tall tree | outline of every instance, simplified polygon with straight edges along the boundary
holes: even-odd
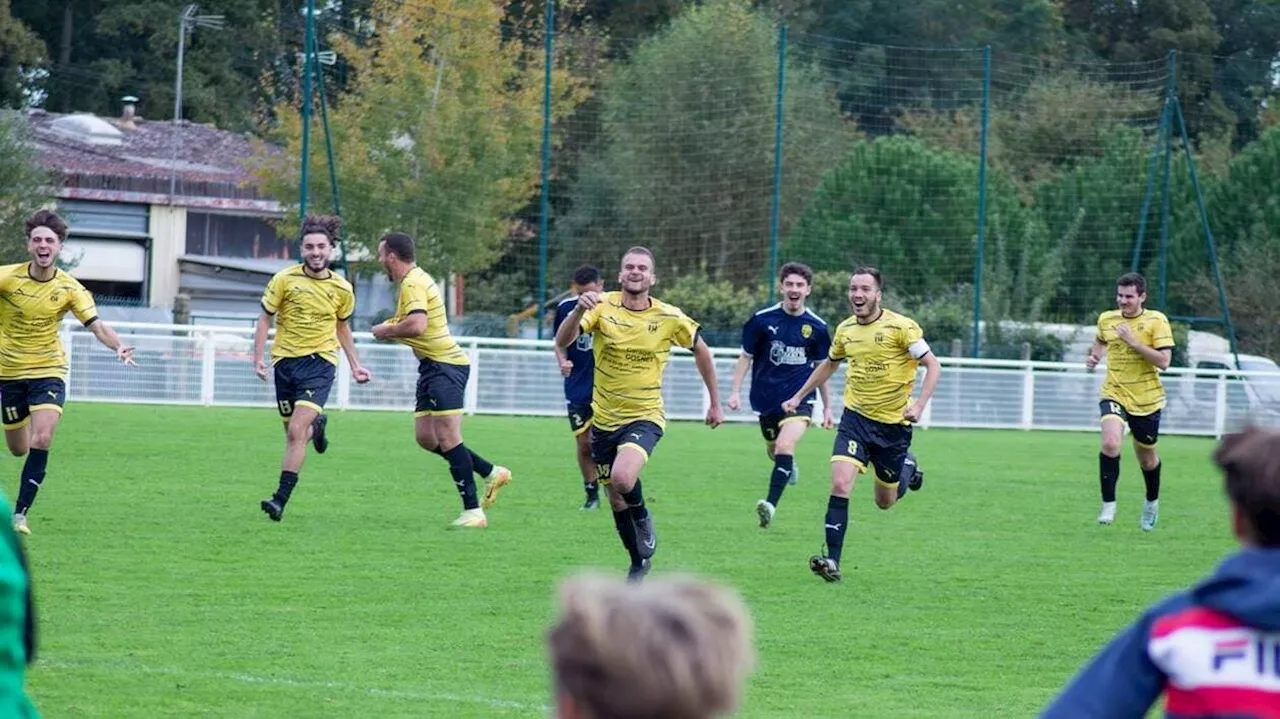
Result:
[[[639,46],[628,62],[615,69],[601,93],[601,137],[580,168],[567,212],[558,217],[551,238],[568,264],[589,260],[614,262],[627,243],[643,242],[655,248],[664,272],[705,272],[742,284],[768,273],[771,193],[773,182],[778,63],[777,30],[772,21],[743,0],[714,0],[683,12],[670,27]],[[820,74],[791,58],[786,68],[784,176],[780,201],[784,228],[797,216],[821,174],[852,139]]]
[[[39,39],[22,21],[14,17],[11,12],[10,0],[0,0],[0,107],[19,107],[30,101],[23,91],[32,87],[35,79],[35,73],[47,64],[45,49]]]
[[[122,95],[137,95],[141,100],[137,111],[147,118],[162,119],[172,116],[177,55],[179,15],[189,0],[14,0],[14,12],[43,39],[52,63],[46,84],[48,109],[61,112],[86,111],[104,115],[118,114]],[[296,12],[294,0],[281,5],[280,0],[210,0],[200,3],[200,13],[225,16],[225,30],[200,29],[187,39],[184,78],[184,116],[198,122],[211,122],[230,129],[248,129],[253,126],[258,84],[265,70],[279,59],[276,14],[282,11]]]
[[[26,217],[52,199],[53,177],[39,163],[26,119],[17,113],[0,111],[0,265],[19,261],[26,256],[24,222]]]
[[[504,9],[487,0],[420,0],[411,4],[393,0],[375,0],[369,15],[379,30],[363,47],[344,37],[334,37],[334,47],[350,64],[352,75],[348,90],[333,97],[330,113],[348,241],[371,251],[382,233],[392,229],[407,231],[417,239],[423,265],[437,271],[466,272],[489,266],[512,239],[516,215],[538,192],[544,66],[542,53],[508,36],[502,22]],[[277,107],[281,124],[276,134],[286,153],[264,155],[260,175],[278,198],[296,198],[301,181],[295,159],[301,155],[301,121],[297,106]],[[582,101],[586,92],[578,79],[559,66],[553,67],[553,118],[558,119]],[[330,188],[318,123],[313,136],[309,189],[313,207],[327,207]]]

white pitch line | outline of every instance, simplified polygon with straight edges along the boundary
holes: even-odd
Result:
[[[152,667],[136,664],[73,661],[69,662],[38,656],[34,669],[37,673],[41,668],[68,670],[86,669],[116,673],[139,673],[167,676],[182,676],[213,680],[224,680],[250,684],[311,689],[325,689],[347,693],[406,700],[447,702],[482,705],[497,708],[536,712],[545,715],[551,708],[546,705],[491,698],[442,693],[435,693],[401,689],[385,689],[340,682],[304,680],[282,677],[268,677],[232,672],[196,671],[170,667]]]

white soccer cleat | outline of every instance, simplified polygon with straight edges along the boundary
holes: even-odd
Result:
[[[453,528],[483,528],[487,527],[487,517],[482,509],[476,509],[464,510],[452,524]]]
[[[1097,519],[1097,522],[1102,525],[1111,525],[1114,521],[1116,513],[1116,502],[1103,502],[1102,507]]]
[[[792,471],[788,479],[788,486],[794,486],[798,483],[799,471],[798,464],[793,461]]]
[[[27,520],[24,514],[15,513],[12,517],[12,521],[13,529],[19,534],[26,535],[30,535],[30,531]]]
[[[1141,518],[1141,529],[1146,532],[1153,531],[1158,521],[1159,511],[1158,500],[1145,502]]]
[[[759,528],[764,529],[769,527],[776,511],[776,507],[764,499],[757,501],[756,509],[759,520]]]

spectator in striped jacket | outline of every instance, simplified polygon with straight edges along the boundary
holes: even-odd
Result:
[[[1166,696],[1166,716],[1173,719],[1280,719],[1280,431],[1253,428],[1223,438],[1212,459],[1225,474],[1225,491],[1230,501],[1232,528],[1243,549],[1228,557],[1209,578],[1190,590],[1162,601],[1111,642],[1076,678],[1043,714],[1046,719],[1143,718],[1162,693]]]

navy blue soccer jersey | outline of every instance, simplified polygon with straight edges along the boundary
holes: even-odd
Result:
[[[574,364],[570,375],[564,379],[564,393],[568,405],[590,405],[592,401],[593,377],[594,362],[592,338],[591,333],[582,333],[566,351],[566,356]],[[553,331],[553,336],[562,323],[575,309],[578,297],[572,296],[560,302],[556,310]]]
[[[750,403],[753,411],[761,414],[779,411],[782,403],[802,387],[817,364],[827,357],[831,342],[829,328],[824,321],[808,309],[796,316],[788,314],[779,303],[755,313],[743,326],[742,350],[753,358]],[[805,399],[813,400],[816,390]]]

